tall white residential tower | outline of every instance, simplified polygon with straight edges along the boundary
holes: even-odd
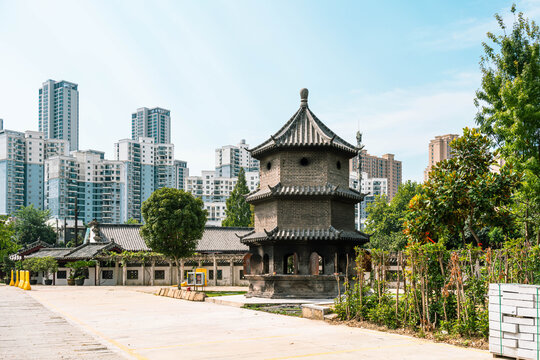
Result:
[[[171,140],[171,126],[170,111],[159,107],[148,109],[150,108],[142,107],[132,114],[132,140],[137,140],[142,137],[148,137],[153,139],[155,144],[170,144]]]
[[[65,81],[61,81],[47,80],[39,90],[39,131],[43,133],[45,139],[58,139],[67,140],[70,146],[70,150],[78,150],[79,144],[79,93],[77,84]]]

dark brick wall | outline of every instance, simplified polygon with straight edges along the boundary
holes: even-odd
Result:
[[[278,226],[282,229],[297,229],[301,228],[320,229],[328,229],[331,223],[331,211],[330,200],[326,199],[319,199],[316,197],[304,197],[296,199],[283,199],[278,202]]]
[[[345,203],[334,201],[332,201],[331,208],[331,223],[333,227],[337,229],[342,230],[354,231],[355,229],[354,208],[354,204]]]
[[[278,211],[277,200],[271,200],[271,201],[255,204],[255,217],[254,227],[256,232],[263,232],[265,228],[268,232],[269,231],[275,228],[278,224],[278,219],[277,215]]]
[[[274,186],[280,181],[281,167],[281,155],[275,153],[260,159],[260,188],[263,189],[267,188],[269,186]],[[268,164],[270,164],[270,169],[268,169]]]

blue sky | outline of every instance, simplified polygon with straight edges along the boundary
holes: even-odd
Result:
[[[111,159],[114,142],[130,136],[130,117],[135,108],[160,106],[171,110],[173,142],[177,159],[187,160],[191,175],[214,167],[214,148],[245,140],[254,147],[280,128],[299,107],[299,88],[306,87],[310,90],[309,106],[332,130],[353,143],[357,129],[363,131],[367,151],[375,156],[393,152],[403,163],[404,179],[421,180],[427,161],[427,145],[432,136],[460,132],[464,126],[474,126],[474,92],[480,85],[479,59],[486,31],[498,31],[493,15],[496,11],[512,21],[509,11],[512,2],[494,0],[440,1],[82,1],[0,1],[0,115],[6,128],[21,131],[38,129],[38,88],[45,79],[66,80],[80,84],[80,148],[103,150]],[[518,9],[531,19],[540,17],[540,1],[517,1]]]

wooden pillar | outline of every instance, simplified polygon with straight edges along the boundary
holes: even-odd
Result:
[[[155,285],[155,259],[153,259],[151,263],[151,270],[150,281],[150,285],[153,286]]]
[[[213,256],[213,282],[214,286],[217,286],[217,262],[215,254]]]
[[[142,284],[143,286],[146,285],[145,282],[145,264],[143,260],[141,267],[142,273]]]
[[[230,285],[233,286],[234,284],[234,263],[232,259],[230,262]]]
[[[125,286],[127,282],[127,263],[128,262],[124,263],[122,268],[123,270],[122,285]]]
[[[171,285],[175,284],[172,282],[174,281],[173,278],[173,264],[172,260],[170,261],[169,262],[169,267],[170,281],[170,285]]]
[[[115,260],[115,273],[114,271],[115,277],[115,285],[118,285],[119,283],[120,276],[119,269],[119,264],[118,260]]]
[[[100,284],[100,262],[101,261],[97,260],[95,270],[96,270],[95,277],[95,286],[99,286]]]
[[[184,282],[185,281],[184,276],[184,261],[182,258],[180,261],[180,284]]]

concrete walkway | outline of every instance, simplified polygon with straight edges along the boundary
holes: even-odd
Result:
[[[22,289],[0,286],[0,359],[6,360],[25,359],[95,359],[104,360],[124,358],[120,353],[112,350],[92,336],[69,323],[62,317],[43,306]]]
[[[488,352],[451,346],[398,335],[342,326],[330,325],[324,322],[278,315],[203,302],[193,302],[156,296],[127,287],[53,287],[37,286],[27,294],[80,328],[100,339],[102,343],[121,352],[130,358],[143,359],[292,359],[300,358],[319,359],[492,359]],[[18,290],[0,287],[0,300],[11,291]],[[33,322],[32,314],[24,316],[28,322]],[[0,308],[0,319],[4,316],[5,308]],[[51,352],[56,350],[51,346]]]

